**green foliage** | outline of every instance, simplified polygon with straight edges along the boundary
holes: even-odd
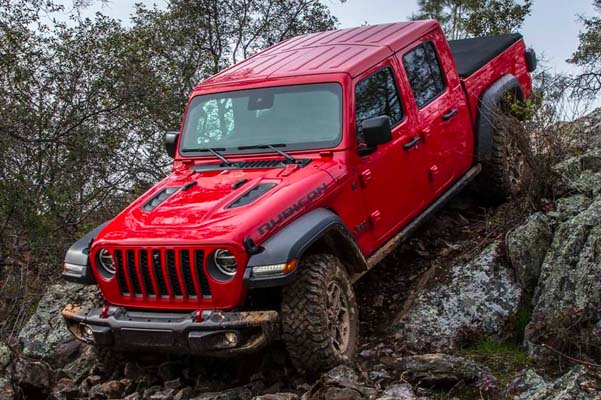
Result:
[[[531,13],[532,0],[526,0],[519,2],[512,0],[418,0],[419,11],[411,17],[415,19],[435,19],[439,21],[449,39],[458,39],[470,37],[508,33],[517,31],[522,25],[525,19]]]
[[[213,0],[171,0],[163,10],[138,6],[132,18],[134,25],[127,29],[117,20],[98,14],[92,19],[83,19],[79,11],[97,0],[76,0],[72,12],[51,0],[0,0],[0,282],[13,282],[10,296],[0,290],[0,310],[6,315],[11,308],[24,309],[25,292],[59,276],[65,249],[81,234],[112,217],[155,182],[163,178],[171,163],[164,151],[161,133],[179,127],[187,96],[199,81],[271,44],[298,34],[334,28],[336,20],[319,0],[235,0],[224,2]],[[12,328],[8,322],[0,331],[0,335]],[[61,22],[70,13],[70,20]]]
[[[501,341],[490,338],[485,338],[464,350],[466,355],[487,366],[491,371],[492,375],[498,378],[503,385],[508,383],[517,372],[525,368],[531,367],[533,363],[529,358],[527,352],[518,344],[512,341]]]
[[[581,21],[584,25],[584,31],[580,32],[579,37],[579,46],[568,61],[581,67],[584,71],[573,80],[574,95],[586,98],[593,98],[601,92],[601,16],[597,15],[589,17],[582,17]],[[598,13],[601,14],[601,0],[594,0],[594,6]]]

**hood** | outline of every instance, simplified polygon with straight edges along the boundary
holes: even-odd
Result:
[[[208,168],[205,164],[174,172],[134,202],[107,225],[96,238],[95,243],[104,242],[116,243],[124,245],[153,244],[171,245],[186,242],[213,244],[240,243],[246,235],[260,241],[267,233],[266,225],[272,227],[308,207],[314,206],[332,184],[332,177],[326,171],[333,160],[317,158],[305,165],[283,164],[276,160],[249,163],[249,168],[224,169]],[[270,162],[281,166],[274,168],[270,167]]]

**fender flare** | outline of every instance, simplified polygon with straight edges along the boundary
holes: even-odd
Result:
[[[490,160],[493,152],[495,124],[495,114],[504,95],[509,92],[514,92],[520,100],[524,100],[524,94],[520,83],[516,77],[510,74],[503,76],[493,83],[484,93],[479,101],[478,114],[476,125],[477,129],[475,137],[475,156],[476,162],[486,162]]]
[[[326,237],[339,238],[340,253],[339,257],[343,257],[350,276],[357,272],[368,269],[366,260],[343,222],[337,214],[325,208],[319,208],[309,212],[290,223],[261,245],[263,249],[260,253],[251,256],[247,265],[244,276],[245,287],[251,288],[283,286],[292,282],[297,271],[298,267],[289,274],[264,277],[252,277],[252,267],[259,266],[283,264],[294,259],[300,259],[307,250],[318,241]]]
[[[63,279],[70,282],[78,283],[87,285],[96,284],[95,279],[92,273],[89,257],[89,249],[92,242],[98,234],[110,221],[107,221],[87,233],[74,243],[71,246],[67,251],[64,261],[64,268],[62,274]]]

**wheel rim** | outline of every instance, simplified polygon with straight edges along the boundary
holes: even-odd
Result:
[[[333,342],[334,347],[341,353],[344,353],[347,349],[350,338],[350,318],[349,303],[347,297],[338,283],[334,281],[329,284],[327,289],[328,295],[328,326]]]

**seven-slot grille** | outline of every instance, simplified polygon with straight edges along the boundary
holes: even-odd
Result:
[[[124,249],[120,248],[112,250],[116,264],[116,275],[121,295],[141,297],[152,298],[173,298],[206,299],[211,297],[211,293],[204,267],[204,251],[198,249],[130,248]]]

